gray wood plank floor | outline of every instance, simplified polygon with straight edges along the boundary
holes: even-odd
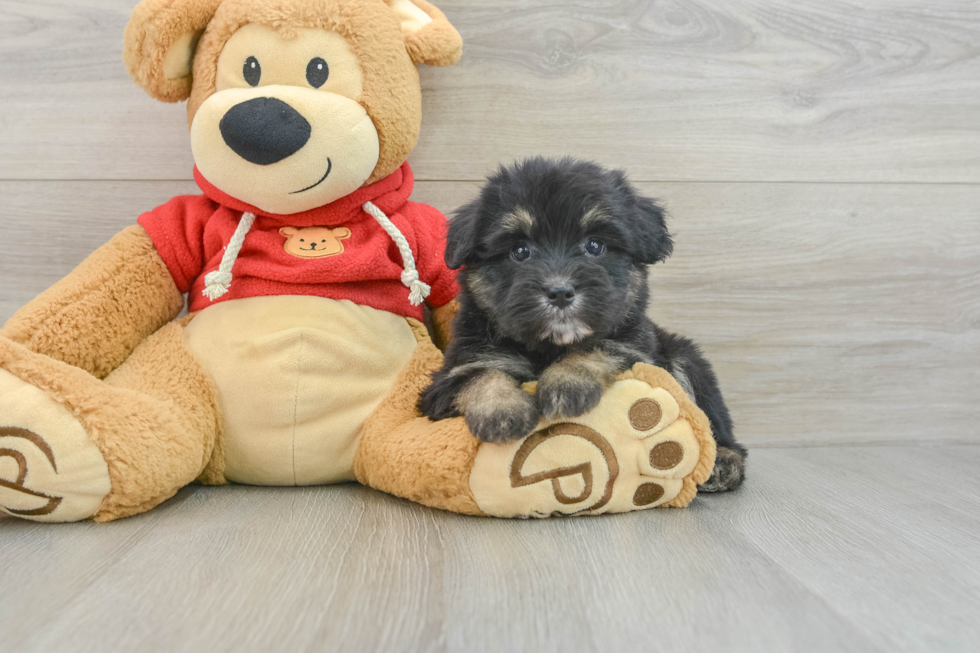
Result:
[[[462,517],[425,508],[353,485],[313,488],[191,487],[151,513],[105,526],[86,523],[54,527],[1,518],[0,623],[4,651],[460,651],[975,651],[980,631],[976,618],[980,589],[980,558],[977,546],[980,446],[898,446],[765,449],[752,453],[751,481],[735,495],[700,497],[688,510],[658,510],[611,517],[537,521],[505,521]]]
[[[664,198],[677,239],[676,254],[652,272],[653,318],[700,341],[716,366],[741,438],[752,447],[749,482],[736,494],[698,498],[690,509],[585,519],[521,522],[474,519],[433,511],[354,485],[315,488],[191,487],[149,514],[106,525],[46,526],[0,517],[0,651],[653,651],[976,651],[980,645],[980,77],[980,2],[925,0],[581,0],[577,2],[435,0],[465,36],[465,57],[451,69],[421,69],[425,114],[422,137],[411,161],[419,181],[414,197],[448,212],[475,194],[480,179],[498,163],[529,154],[574,154],[626,168],[646,193]],[[132,84],[121,65],[121,34],[136,0],[0,0],[0,323],[140,214],[177,194],[196,193],[183,107],[154,103]]]

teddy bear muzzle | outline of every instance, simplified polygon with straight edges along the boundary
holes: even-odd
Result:
[[[379,135],[365,108],[354,100],[339,94],[285,84],[222,90],[209,97],[199,109],[191,126],[191,144],[195,163],[205,179],[223,192],[264,212],[279,215],[289,215],[323,206],[360,188],[376,166],[380,149]]]

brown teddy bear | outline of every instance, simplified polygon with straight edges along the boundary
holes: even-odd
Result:
[[[580,419],[547,425],[524,440],[505,445],[479,444],[460,418],[433,423],[417,415],[416,400],[442,359],[423,323],[423,303],[432,310],[435,342],[445,343],[455,305],[456,279],[443,261],[446,220],[436,209],[409,201],[414,179],[406,159],[416,143],[421,123],[421,93],[416,64],[450,65],[461,55],[461,38],[441,12],[423,0],[143,0],[135,9],[125,35],[125,61],[134,78],[152,97],[169,102],[187,100],[196,181],[204,194],[178,197],[140,217],[61,281],[16,313],[0,332],[0,509],[37,521],[111,520],[151,509],[194,480],[209,484],[309,485],[352,480],[435,507],[466,513],[505,516],[595,513],[689,503],[713,465],[714,444],[703,415],[664,370],[640,365],[611,387],[597,409]]]

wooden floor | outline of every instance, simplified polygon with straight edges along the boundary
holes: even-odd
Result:
[[[688,509],[548,521],[508,521],[463,517],[425,508],[354,485],[311,488],[187,488],[168,504],[139,517],[106,525],[86,523],[55,527],[0,518],[0,629],[3,651],[436,651],[689,651],[889,651],[977,651],[980,565],[977,551],[980,445],[930,447],[880,446],[761,449],[752,453],[752,480],[737,494],[700,498]]]
[[[698,340],[716,366],[741,439],[751,447],[749,483],[734,495],[699,498],[689,510],[531,523],[473,519],[438,513],[355,486],[300,489],[190,488],[147,515],[107,525],[43,526],[0,517],[0,652],[137,650],[570,651],[976,651],[980,645],[980,122],[980,2],[929,0],[502,0],[435,0],[465,37],[465,57],[452,69],[422,69],[425,117],[420,144],[410,159],[418,180],[414,198],[449,212],[477,192],[480,179],[496,165],[529,154],[573,154],[627,169],[643,191],[665,201],[676,238],[675,256],[652,272],[653,318]],[[154,103],[130,82],[121,63],[121,33],[136,0],[0,0],[0,323],[144,211],[195,188],[183,107]]]

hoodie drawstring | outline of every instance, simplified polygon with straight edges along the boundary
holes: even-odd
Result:
[[[431,292],[431,287],[420,280],[414,255],[408,242],[402,233],[376,205],[369,201],[362,205],[362,209],[373,217],[395,243],[403,259],[403,270],[400,281],[410,290],[409,299],[412,306],[419,306]],[[244,240],[256,218],[254,213],[244,212],[231,239],[226,247],[218,269],[206,275],[203,295],[210,300],[214,301],[228,292],[233,278],[232,270],[242,247]]]
[[[205,288],[202,294],[212,302],[227,293],[233,278],[232,269],[242,247],[245,237],[251,228],[256,218],[255,213],[244,212],[231,239],[225,249],[218,269],[205,275]]]
[[[404,236],[385,214],[375,205],[370,200],[362,206],[363,210],[373,217],[395,243],[403,259],[403,271],[401,275],[401,282],[410,289],[409,300],[412,306],[419,306],[431,292],[431,287],[420,280],[416,267],[415,258],[410,246]]]

